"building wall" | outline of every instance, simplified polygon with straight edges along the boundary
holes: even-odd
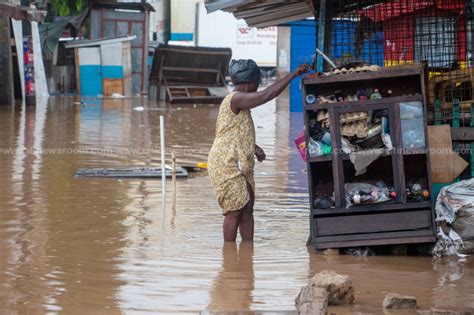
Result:
[[[149,3],[154,7],[155,11],[150,13],[150,40],[155,41],[154,34],[156,34],[156,41],[160,43],[167,43],[170,39],[171,22],[170,15],[170,9],[171,11],[170,2],[172,0],[148,0]]]
[[[278,74],[281,78],[286,75],[290,72],[291,60],[291,27],[285,26],[287,27],[278,27],[277,51],[277,67]]]
[[[170,28],[171,30],[170,18],[171,0],[147,0],[146,2],[150,4],[155,10],[155,12],[150,12],[149,33],[149,41],[156,41],[160,43],[167,43],[170,38]],[[119,0],[116,2],[137,2],[137,0]],[[180,0],[173,0],[176,1],[182,1]]]
[[[290,50],[290,70],[295,71],[301,63],[311,63],[316,47],[316,38],[315,23],[313,19],[291,23],[290,42],[291,47]],[[291,82],[290,89],[290,112],[303,112],[301,83],[301,79],[296,79]]]
[[[195,39],[196,6],[199,1],[200,0],[171,0],[171,41],[184,41],[193,42]]]
[[[291,57],[290,66],[291,71],[296,70],[299,65],[305,63],[311,64],[315,53],[317,28],[317,21],[313,20],[303,20],[294,22],[287,24],[291,27],[290,40],[291,46],[290,53]],[[356,24],[354,21],[346,20],[338,20],[333,23],[332,42],[332,50],[329,57],[337,63],[342,57],[354,55],[354,36]],[[383,67],[383,32],[378,32],[371,35],[370,42],[367,40],[362,50],[361,59],[372,64],[377,64]],[[303,112],[303,104],[301,84],[300,80],[293,80],[290,87],[290,111],[297,112]]]

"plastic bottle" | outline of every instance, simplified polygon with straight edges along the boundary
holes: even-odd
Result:
[[[360,204],[373,203],[377,201],[378,199],[377,194],[375,193],[369,193],[361,191],[357,192],[356,192],[350,195],[349,200],[350,198],[351,203],[356,204]]]
[[[371,95],[370,93],[370,99],[381,99],[382,97],[382,96],[378,89],[376,87]]]

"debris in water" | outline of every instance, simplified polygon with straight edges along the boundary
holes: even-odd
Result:
[[[413,309],[417,308],[417,301],[416,297],[397,294],[398,293],[390,293],[385,296],[382,306],[387,309]]]
[[[112,93],[111,96],[111,98],[124,98],[126,97],[118,93]]]
[[[344,250],[344,253],[348,255],[357,256],[375,256],[375,253],[371,248],[367,247],[363,247],[359,248],[348,248]]]
[[[81,168],[76,171],[74,177],[79,178],[147,178],[151,179],[156,178],[161,178],[162,171],[161,168],[149,167],[131,167],[127,168]],[[176,178],[188,178],[188,172],[183,167],[177,167],[176,170]],[[171,178],[172,176],[171,167],[166,165],[166,177]]]
[[[142,106],[139,106],[132,109],[135,111],[137,111],[141,112],[145,110],[146,109]]]
[[[346,275],[342,275],[337,273],[333,270],[326,270],[321,272],[314,275],[309,281],[308,286],[319,287],[323,288],[327,291],[328,295],[328,305],[344,305],[353,304],[355,298],[354,293],[354,289],[351,278]]]
[[[328,292],[324,288],[312,286],[307,286],[303,287],[295,300],[295,306],[297,310],[299,315],[323,315],[327,313],[328,299]]]

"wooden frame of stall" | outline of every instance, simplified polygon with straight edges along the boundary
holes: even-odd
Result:
[[[427,136],[427,124],[424,71],[420,65],[389,68],[375,72],[336,75],[303,79],[306,144],[309,144],[309,121],[320,110],[327,110],[329,114],[332,154],[314,157],[308,156],[307,163],[311,210],[310,217],[311,244],[317,249],[396,244],[435,242],[435,225],[432,201],[408,202],[405,188],[411,176],[422,176],[424,187],[431,188],[431,178]],[[355,177],[347,173],[351,166],[348,155],[342,153],[339,114],[348,112],[380,110],[385,109],[389,112],[390,134],[394,149],[383,153],[368,169],[368,177],[371,173],[382,178],[391,178],[397,196],[394,200],[377,204],[357,205],[347,208],[345,197],[345,184]],[[362,84],[393,89],[394,97],[361,101],[346,101],[335,103],[319,103],[308,105],[305,100],[307,95],[336,89],[343,91],[352,89]],[[423,106],[425,145],[423,149],[405,149],[403,145],[399,104],[403,102],[421,102]],[[313,206],[315,194],[325,190],[334,196],[334,207],[326,209],[317,209]]]
[[[231,49],[227,48],[186,47],[167,45],[161,45],[156,48],[154,56],[150,77],[150,86],[157,91],[155,93],[149,92],[152,96],[172,104],[183,103],[204,103],[220,103],[228,92],[225,77],[232,54]]]

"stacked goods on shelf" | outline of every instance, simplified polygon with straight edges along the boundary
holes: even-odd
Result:
[[[421,66],[408,66],[383,70],[365,65],[365,71],[336,71],[319,76],[313,76],[303,79],[305,110],[306,141],[308,149],[308,177],[310,185],[312,243],[318,248],[339,247],[359,244],[368,245],[434,241],[434,223],[430,192],[429,160],[426,139],[426,115],[423,70]]]

